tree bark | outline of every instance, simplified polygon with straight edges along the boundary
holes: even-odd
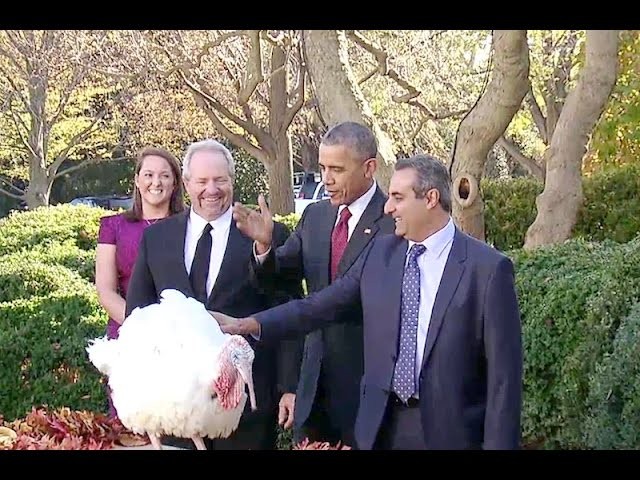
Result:
[[[269,112],[269,131],[273,136],[275,150],[268,148],[268,159],[265,165],[268,173],[269,191],[269,201],[272,212],[279,214],[286,214],[294,211],[293,185],[292,178],[292,150],[290,134],[288,128],[290,122],[286,120],[288,97],[288,85],[286,65],[287,60],[285,51],[281,47],[277,46],[272,49],[271,63],[272,75],[270,87],[271,108]]]
[[[378,164],[376,178],[381,188],[386,192],[393,172],[396,159],[391,140],[377,122],[360,88],[349,63],[346,41],[345,31],[325,30],[303,30],[303,36],[306,64],[313,86],[313,91],[325,124],[329,127],[344,121],[355,121],[366,125],[371,128],[378,142]]]
[[[30,155],[29,168],[29,184],[25,194],[25,200],[29,209],[34,209],[40,206],[45,206],[49,204],[50,193],[53,180],[47,176],[46,147],[45,140],[47,136],[45,120],[46,116],[46,106],[47,94],[46,75],[40,68],[39,59],[35,59],[32,64],[32,69],[28,78],[29,86],[30,126],[28,138]]]
[[[559,243],[570,238],[583,198],[581,172],[582,161],[586,152],[590,135],[606,105],[617,78],[619,30],[589,30],[586,34],[586,56],[585,65],[573,91],[569,93],[554,130],[547,155],[547,164],[544,190],[536,200],[537,212],[536,219],[527,231],[524,248],[530,250],[537,247]]]
[[[520,106],[529,88],[529,56],[526,30],[515,30],[513,31],[495,31],[493,35],[493,46],[495,66],[489,83],[485,92],[466,118],[461,123],[450,163],[450,168],[453,184],[452,195],[453,216],[458,226],[468,234],[484,241],[485,237],[483,203],[479,186],[489,150],[503,134]]]

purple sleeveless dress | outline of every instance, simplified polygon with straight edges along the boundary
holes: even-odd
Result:
[[[136,259],[140,242],[144,229],[158,220],[150,220],[130,221],[122,214],[101,217],[97,243],[102,244],[111,244],[116,246],[116,263],[118,279],[118,292],[126,301],[126,294],[129,282]],[[120,324],[109,317],[106,332],[107,337],[111,339],[118,338],[118,332]],[[115,417],[117,413],[108,395],[109,414]]]

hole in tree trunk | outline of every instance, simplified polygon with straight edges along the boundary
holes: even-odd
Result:
[[[470,186],[469,182],[467,178],[461,178],[460,183],[459,181],[458,192],[459,198],[464,199],[466,200],[469,196],[470,192]]]

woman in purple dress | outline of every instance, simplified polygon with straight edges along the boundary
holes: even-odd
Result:
[[[108,314],[107,334],[108,338],[117,338],[119,327],[124,322],[126,292],[144,229],[161,220],[184,209],[183,184],[179,162],[172,154],[162,148],[146,147],[138,154],[134,180],[134,202],[132,208],[126,212],[101,218],[96,253],[96,261],[95,282],[100,303]],[[109,414],[115,417],[116,413],[109,396]]]

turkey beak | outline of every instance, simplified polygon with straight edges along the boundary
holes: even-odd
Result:
[[[251,364],[248,365],[243,363],[243,364],[238,366],[238,371],[243,380],[248,386],[250,399],[251,408],[254,412],[257,409],[256,402],[255,392],[254,387]]]

